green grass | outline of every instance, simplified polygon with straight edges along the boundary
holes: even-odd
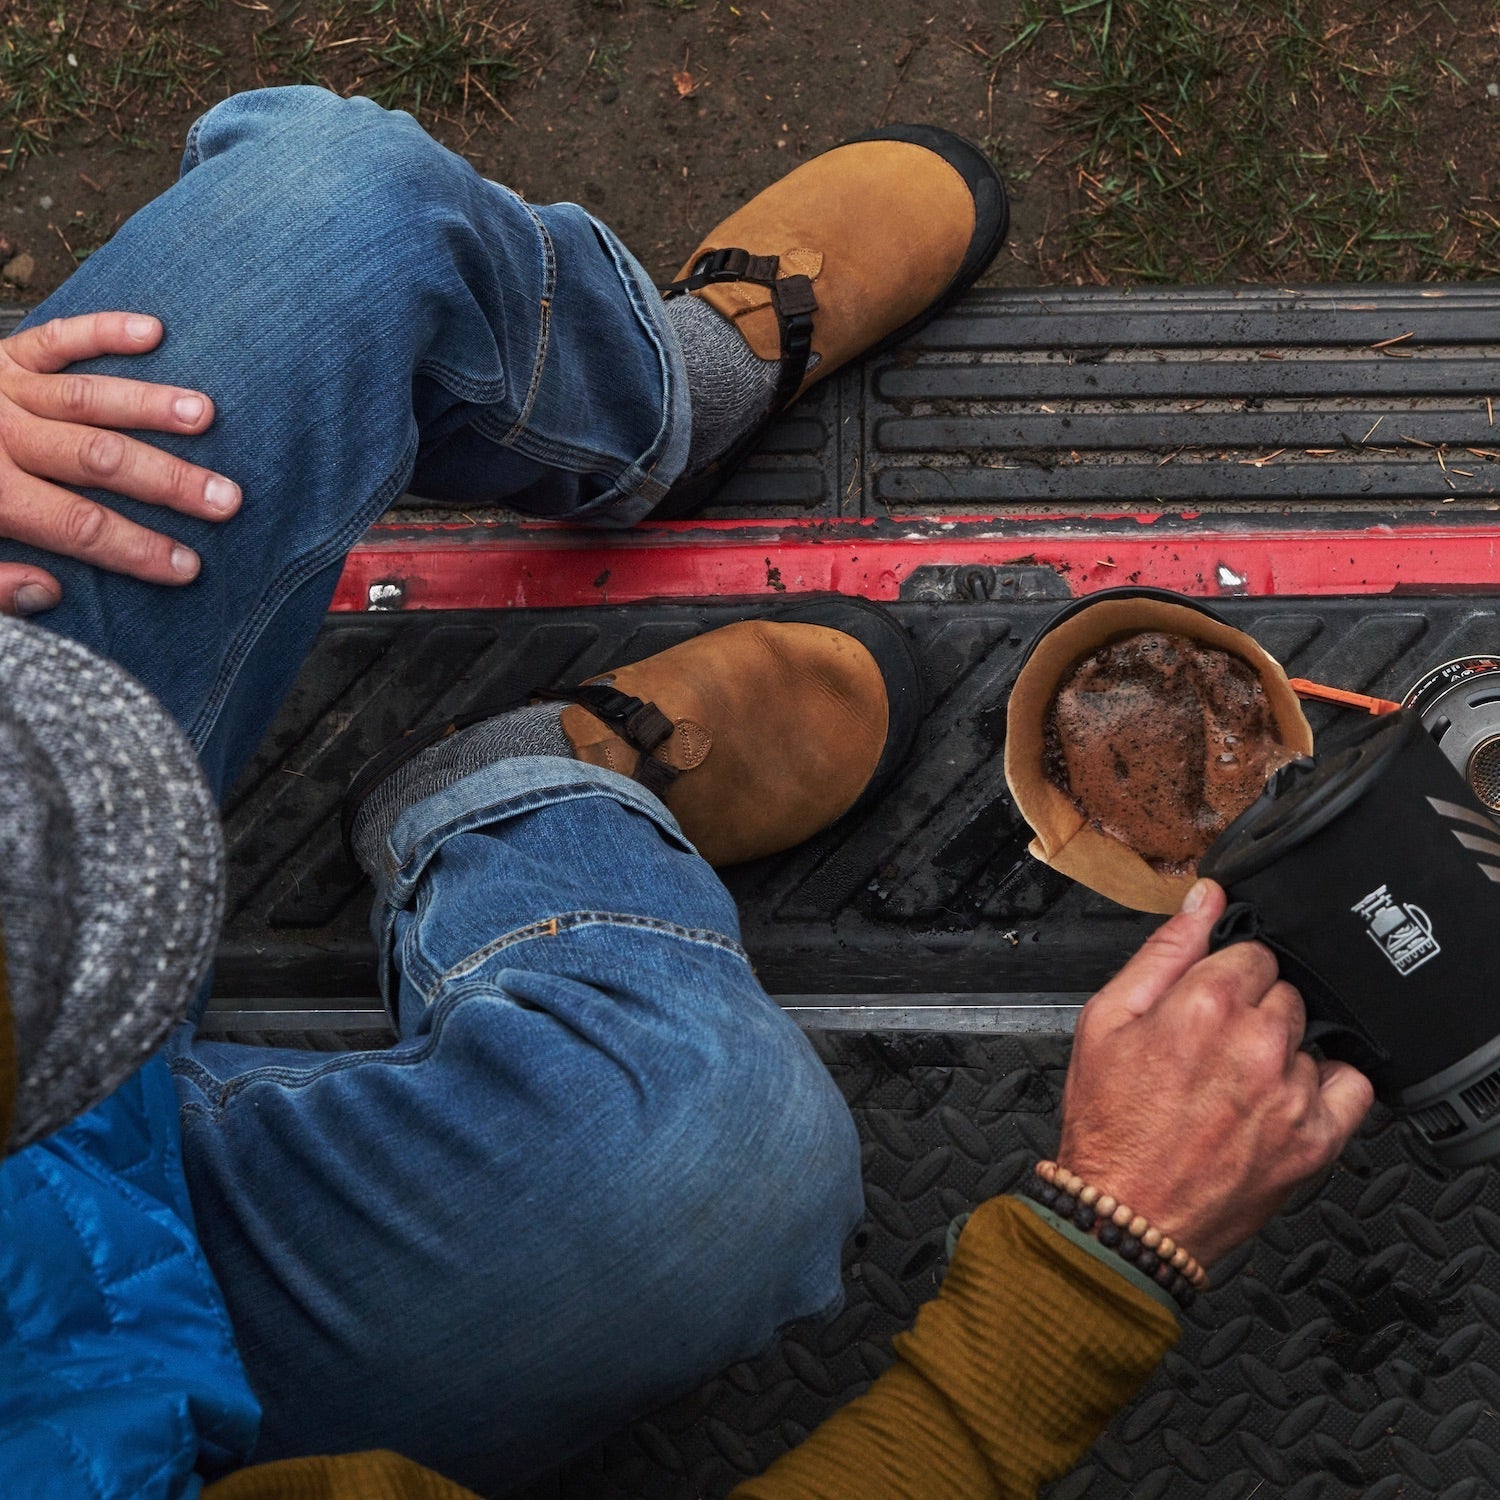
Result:
[[[88,108],[90,97],[76,66],[68,64],[67,30],[59,6],[47,14],[14,16],[0,27],[0,167],[9,167],[26,155],[47,150],[57,125],[63,120],[81,116]]]
[[[491,91],[519,75],[518,63],[501,47],[493,45],[494,29],[475,6],[456,4],[449,13],[440,0],[421,7],[408,20],[399,13],[414,10],[393,0],[372,0],[371,15],[397,16],[396,28],[370,50],[372,69],[363,79],[361,91],[388,108],[441,111],[466,102],[469,89],[476,84]]]
[[[511,7],[493,0],[282,0],[256,7],[211,0],[112,0],[108,3],[62,5],[58,0],[0,0],[0,173],[51,148],[61,128],[79,122],[119,145],[150,139],[161,122],[189,110],[203,110],[235,90],[282,83],[306,83],[368,94],[389,107],[420,111],[428,122],[504,108],[497,95],[527,61],[527,18],[507,20]]]
[[[1462,81],[1429,46],[1432,15],[1392,43],[1370,11],[1291,0],[1229,0],[1212,7],[1183,0],[1024,0],[1010,47],[1053,76],[1059,126],[1069,135],[1080,203],[1066,225],[1064,249],[1100,281],[1357,280],[1500,274],[1500,226],[1465,208],[1453,160],[1424,172],[1416,159],[1442,155],[1437,142],[1422,140],[1421,117],[1435,87]]]
[[[610,42],[595,36],[589,38],[589,51],[584,68],[584,72],[605,80],[618,80],[624,73],[624,59],[633,46],[633,41],[628,39],[622,42]]]

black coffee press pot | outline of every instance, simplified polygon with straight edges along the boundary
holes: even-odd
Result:
[[[1372,721],[1342,747],[1286,765],[1272,777],[1261,797],[1227,828],[1198,865],[1199,873],[1224,885],[1231,903],[1213,934],[1217,946],[1248,939],[1263,941],[1277,954],[1283,976],[1302,992],[1309,1017],[1308,1040],[1367,1073],[1383,1101],[1403,1111],[1445,1165],[1459,1167],[1500,1157],[1500,968],[1495,939],[1500,927],[1500,828],[1410,709]]]

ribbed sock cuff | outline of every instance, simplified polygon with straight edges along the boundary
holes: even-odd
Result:
[[[540,703],[501,714],[436,742],[385,778],[370,793],[356,819],[350,843],[360,864],[374,879],[391,873],[389,840],[398,820],[409,808],[499,760],[512,757],[548,755],[572,758],[573,750],[560,724],[564,703]]]

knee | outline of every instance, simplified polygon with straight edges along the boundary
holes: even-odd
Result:
[[[779,1014],[767,1034],[751,1030],[736,1036],[734,1049],[702,1067],[674,1103],[657,1148],[644,1155],[634,1188],[648,1221],[655,1224],[653,1252],[679,1266],[679,1276],[703,1284],[724,1325],[705,1334],[729,1338],[735,1359],[755,1352],[782,1324],[823,1311],[840,1296],[842,1245],[862,1214],[859,1140],[846,1103],[807,1040]]]
[[[338,323],[341,338],[352,319],[367,324],[376,301],[389,324],[411,324],[410,305],[428,307],[456,289],[448,268],[463,254],[463,266],[485,263],[471,248],[478,236],[466,211],[479,180],[468,166],[433,140],[409,115],[385,110],[366,98],[343,99],[321,88],[287,87],[235,95],[206,113],[191,130],[184,158],[185,188],[202,233],[212,235],[238,270],[236,300],[274,296],[278,313],[296,308],[295,334],[306,339],[309,325]],[[274,279],[255,273],[274,264]]]
[[[384,217],[400,202],[406,202],[456,161],[406,113],[388,111],[365,97],[344,98],[318,86],[289,86],[238,93],[210,109],[191,128],[184,155],[184,172],[213,164],[218,171],[234,173],[238,189],[268,212],[280,203],[288,212],[333,222]]]

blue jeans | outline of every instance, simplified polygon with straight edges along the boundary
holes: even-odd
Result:
[[[841,1242],[861,1210],[857,1142],[846,1107],[806,1041],[758,985],[741,948],[733,902],[660,802],[626,779],[567,759],[506,760],[408,811],[392,835],[401,873],[378,897],[375,919],[399,1041],[390,1051],[329,1055],[197,1041],[185,1027],[169,1047],[196,1226],[265,1416],[256,1459],[375,1446],[395,1448],[485,1490],[520,1480],[769,1341],[782,1324],[837,1304]],[[156,312],[169,330],[159,351],[93,368],[206,389],[218,408],[206,437],[151,439],[237,479],[246,494],[240,515],[217,527],[112,499],[123,512],[191,543],[204,559],[198,581],[173,592],[48,557],[65,601],[42,621],[114,657],[154,689],[189,730],[221,795],[255,746],[317,631],[347,548],[400,491],[620,525],[641,517],[681,470],[690,434],[680,354],[644,272],[610,233],[575,205],[535,207],[477,175],[404,116],[312,89],[281,89],[232,98],[193,127],[179,184],[125,225],[30,321],[107,307]]]

